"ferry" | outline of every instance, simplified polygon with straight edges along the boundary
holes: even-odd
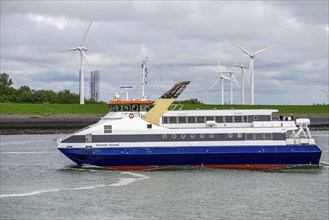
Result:
[[[168,111],[168,109],[190,82],[184,81],[177,83],[154,103],[148,100],[121,100],[117,97],[108,103],[110,112],[97,123],[83,129],[63,138],[58,139],[58,150],[78,165],[93,165],[107,168],[123,170],[143,170],[165,168],[179,166],[189,166],[232,169],[274,169],[295,166],[319,166],[321,151],[312,137],[309,129],[310,119],[273,120],[272,114],[278,111],[269,109],[249,110],[230,109],[226,110],[212,110]]]

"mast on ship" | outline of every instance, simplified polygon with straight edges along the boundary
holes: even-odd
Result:
[[[148,57],[146,57],[144,61],[143,61],[141,66],[142,68],[142,100],[145,100],[145,85],[147,84],[146,80],[148,72],[146,65],[147,61],[148,61]]]
[[[128,101],[129,100],[128,91],[129,88],[134,88],[131,86],[122,86],[119,88],[121,88],[125,89],[125,93],[126,101]]]

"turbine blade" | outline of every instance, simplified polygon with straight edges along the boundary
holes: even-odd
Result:
[[[92,24],[93,20],[92,19],[85,33],[81,42],[80,47],[82,47],[85,41],[87,35]]]
[[[254,56],[267,50],[277,45],[274,44],[272,45],[267,47],[254,53],[253,56]]]
[[[230,78],[222,75],[221,78],[227,79],[228,80],[232,80]]]
[[[211,89],[219,82],[221,78],[218,78],[212,85],[210,88]]]
[[[244,49],[240,46],[233,42],[232,43],[245,53],[250,56],[254,56],[246,50]]]
[[[218,72],[222,71],[221,70],[220,60],[218,58]]]
[[[77,48],[68,48],[64,49],[58,50],[55,52],[59,52],[72,51],[76,51],[79,49]]]
[[[236,79],[234,75],[235,74],[232,74],[232,78],[238,88],[239,90],[240,88]]]
[[[247,81],[249,85],[250,81],[248,77],[244,66],[242,69],[243,76]]]
[[[84,59],[88,65],[91,70],[92,72],[93,70],[93,69],[89,63],[86,56],[84,52],[81,51],[81,53]]]

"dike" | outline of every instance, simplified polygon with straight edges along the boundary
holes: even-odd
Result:
[[[103,115],[93,115],[83,114],[79,115],[75,114],[57,115],[8,115],[0,114],[0,135],[27,134],[69,134],[95,123],[99,121]],[[310,129],[314,131],[329,131],[329,116],[316,117],[318,116],[305,116],[301,115],[299,116],[295,116],[295,118],[299,118],[304,117],[310,118],[311,122]],[[276,119],[274,115],[274,120]]]
[[[0,135],[23,134],[67,134],[71,133],[95,123],[99,121],[103,115],[88,115],[83,114],[79,115],[75,114],[57,115],[6,115],[2,114],[0,117]]]

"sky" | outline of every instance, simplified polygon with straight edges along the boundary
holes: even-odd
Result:
[[[1,73],[7,73],[13,80],[15,89],[27,84],[32,89],[46,89],[57,91],[68,89],[75,93],[79,93],[79,79],[80,57],[78,52],[57,52],[61,49],[78,47],[89,24],[93,21],[84,44],[87,49],[86,56],[93,70],[100,70],[100,100],[107,101],[113,98],[115,92],[119,92],[124,99],[125,95],[120,86],[134,86],[129,91],[130,98],[141,99],[141,63],[148,57],[147,65],[148,71],[146,95],[154,101],[179,81],[192,81],[178,99],[182,100],[196,98],[203,103],[221,104],[221,83],[210,88],[219,77],[218,68],[218,59],[223,67],[226,64],[244,64],[249,72],[249,57],[233,44],[237,44],[249,52],[253,53],[274,44],[275,46],[257,55],[255,61],[255,104],[272,104],[291,105],[327,103],[329,78],[328,64],[329,8],[327,0],[321,1],[312,0],[294,1],[14,1],[1,1]],[[239,88],[235,84],[233,90],[234,104],[241,104],[242,70],[238,68],[235,73]],[[84,62],[85,82],[85,96],[90,99],[90,69]],[[224,102],[230,102],[230,81],[224,81]],[[250,86],[246,80],[245,85],[246,104],[250,102]]]

